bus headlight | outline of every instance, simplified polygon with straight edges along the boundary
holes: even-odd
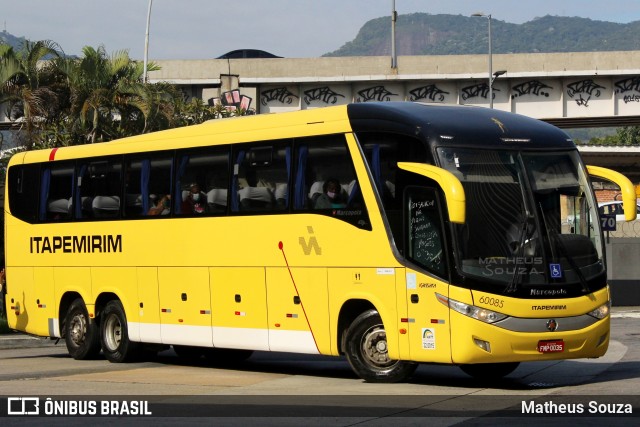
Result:
[[[589,315],[600,320],[603,319],[609,315],[610,311],[610,301],[607,301],[606,303],[588,313],[588,315]]]
[[[462,314],[489,324],[497,322],[507,318],[508,316],[494,311],[467,304],[457,301],[436,293],[436,297],[441,303],[455,311]]]

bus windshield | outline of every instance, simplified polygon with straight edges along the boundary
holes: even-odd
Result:
[[[590,190],[586,173],[576,151],[548,153],[449,148],[439,148],[438,153],[441,166],[456,175],[464,186],[467,206],[467,220],[465,224],[454,226],[454,233],[458,254],[458,269],[461,274],[474,280],[503,286],[505,293],[514,292],[527,285],[539,286],[539,296],[563,295],[554,293],[553,286],[578,285],[587,293],[597,278],[598,288],[602,287],[604,267],[600,226],[597,220],[596,203]]]

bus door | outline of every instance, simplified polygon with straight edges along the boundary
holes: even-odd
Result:
[[[210,294],[209,287],[209,272],[207,267],[159,267],[158,272],[161,331],[162,342],[166,344],[175,344],[193,346],[212,347],[212,343]]]
[[[438,295],[449,296],[447,257],[441,199],[434,188],[408,187],[405,193],[404,205],[406,209],[404,228],[406,235],[404,252],[407,259],[420,268],[406,270],[406,297],[409,316],[401,321],[407,325],[409,339],[410,359],[415,361],[450,362],[450,331],[448,307],[438,301]]]

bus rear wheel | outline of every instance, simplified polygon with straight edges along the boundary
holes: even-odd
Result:
[[[71,305],[65,317],[65,341],[68,352],[74,359],[79,360],[93,359],[99,354],[100,350],[99,332],[96,323],[90,319],[85,305],[82,299],[78,297]]]
[[[354,372],[361,378],[368,382],[382,382],[387,383],[404,381],[412,375],[417,367],[417,363],[389,359],[386,332],[379,313],[372,309],[363,313],[356,318],[346,331],[345,354]]]
[[[121,303],[117,300],[113,300],[108,302],[103,311],[101,317],[101,344],[104,355],[110,361],[116,363],[121,363],[130,361],[139,355],[139,344],[130,341],[128,337],[127,321],[125,313]]]
[[[459,365],[463,372],[477,379],[483,380],[501,378],[511,373],[519,366],[520,362],[510,362],[508,363],[498,363],[476,364]]]

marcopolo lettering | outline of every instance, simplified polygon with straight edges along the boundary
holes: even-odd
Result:
[[[66,236],[36,236],[30,237],[30,252],[40,254],[48,253],[52,254],[61,253],[109,253],[122,252],[122,235],[94,235],[72,236],[68,235]]]

